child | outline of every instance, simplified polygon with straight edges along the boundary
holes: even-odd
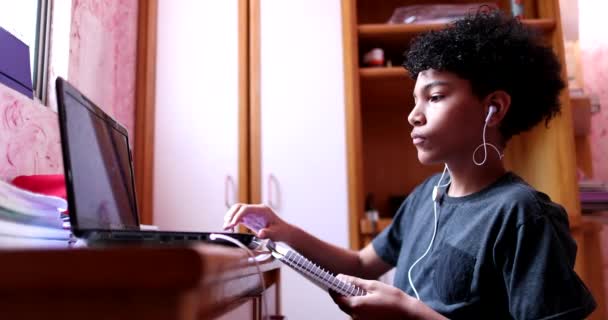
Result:
[[[408,117],[419,160],[422,164],[445,163],[445,172],[431,177],[416,188],[403,203],[390,226],[359,252],[333,246],[284,221],[264,205],[236,205],[227,212],[225,228],[232,228],[248,217],[264,218],[265,227],[258,231],[258,236],[284,242],[327,269],[367,279],[375,279],[391,268],[396,267],[394,287],[375,281],[340,275],[342,279],[353,283],[368,291],[366,296],[344,297],[332,292],[332,297],[343,311],[358,319],[560,319],[582,319],[595,309],[595,301],[573,269],[577,246],[570,235],[566,212],[546,195],[534,189],[513,173],[506,171],[502,161],[502,151],[512,136],[531,128],[543,120],[547,122],[560,111],[558,96],[564,85],[560,75],[560,64],[551,49],[538,44],[538,38],[517,20],[495,11],[478,13],[455,23],[445,30],[428,33],[416,39],[406,56],[404,66],[416,81],[414,92],[415,105]]]

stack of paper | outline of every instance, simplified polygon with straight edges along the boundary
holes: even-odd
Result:
[[[0,247],[4,248],[17,247],[68,247],[71,237],[70,228],[65,228],[61,213],[67,210],[67,202],[62,198],[34,193],[18,188],[4,181],[0,181]]]

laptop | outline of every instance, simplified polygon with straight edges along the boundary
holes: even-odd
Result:
[[[59,122],[70,221],[72,232],[76,237],[85,239],[89,245],[122,243],[165,244],[181,244],[197,241],[204,241],[235,246],[231,242],[221,239],[212,240],[208,237],[213,233],[227,235],[248,246],[254,238],[253,234],[213,232],[192,232],[141,230],[135,191],[135,179],[132,164],[132,157],[127,130],[66,80],[58,77],[56,82]]]

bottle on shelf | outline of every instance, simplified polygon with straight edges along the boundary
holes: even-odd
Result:
[[[365,214],[368,220],[370,221],[371,225],[372,234],[376,234],[378,230],[378,227],[379,213],[374,204],[374,198],[372,193],[368,193],[366,197],[365,204]]]

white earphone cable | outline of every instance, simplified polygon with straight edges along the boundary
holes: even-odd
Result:
[[[486,129],[488,124],[487,120],[484,124],[482,137],[483,143],[476,148],[473,153],[472,157],[474,164],[480,166],[486,163],[487,157],[487,146],[491,147],[498,153],[499,159],[502,159],[504,156],[496,146],[490,143],[486,142]],[[484,149],[484,156],[482,161],[481,162],[477,162],[475,158],[475,156],[477,152],[482,146]]]
[[[438,212],[437,203],[439,196],[439,188],[448,187],[451,181],[446,182],[445,184],[441,184],[446,172],[450,170],[449,169],[446,164],[444,168],[443,172],[436,186],[433,187],[433,209],[434,216],[433,233],[429,244],[426,250],[410,267],[408,271],[408,280],[411,287],[414,292],[416,299],[420,300],[418,292],[414,285],[412,280],[411,273],[415,265],[417,265],[430,251],[433,245],[437,230],[438,222]]]

